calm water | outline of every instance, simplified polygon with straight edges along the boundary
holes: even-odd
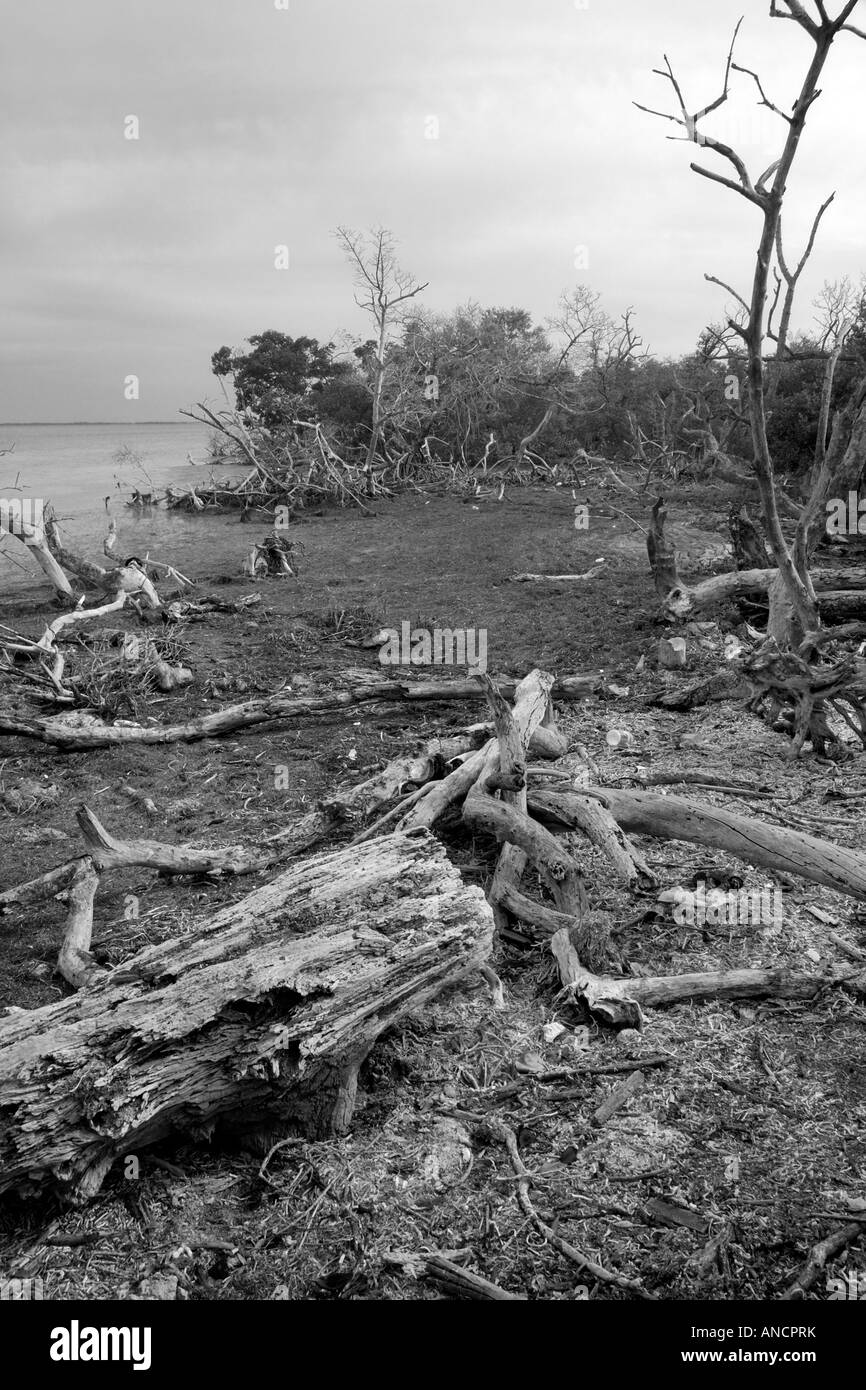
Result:
[[[0,449],[14,444],[14,451],[0,458],[0,497],[33,496],[52,503],[63,524],[65,537],[90,558],[99,563],[106,529],[106,500],[119,529],[118,555],[143,555],[147,552],[195,576],[212,573],[227,563],[235,574],[249,545],[250,529],[233,517],[209,515],[208,519],[155,507],[144,510],[125,506],[133,488],[162,492],[168,483],[185,485],[210,477],[211,467],[207,462],[210,430],[191,422],[180,424],[90,424],[0,425]],[[12,537],[0,541],[0,591],[14,591],[38,581],[51,588],[23,546]],[[217,476],[240,476],[244,470],[220,465],[213,469]],[[135,455],[119,457],[125,447]]]

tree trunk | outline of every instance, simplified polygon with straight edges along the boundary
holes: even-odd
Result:
[[[203,923],[195,934],[147,948],[84,986],[73,998],[0,1019],[0,1192],[30,1193],[49,1187],[77,1199],[97,1192],[114,1160],[176,1133],[210,1136],[215,1131],[252,1136],[298,1132],[314,1137],[345,1131],[352,1117],[358,1068],[383,1030],[486,961],[492,942],[492,913],[480,889],[465,885],[437,842],[426,835],[396,835],[307,859]]]
[[[814,476],[819,473],[826,453],[828,428],[835,372],[844,343],[844,339],[836,345],[827,360],[823,378],[813,466]]]

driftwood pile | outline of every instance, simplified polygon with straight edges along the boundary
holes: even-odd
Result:
[[[590,903],[579,858],[569,846],[578,832],[602,850],[627,888],[654,885],[653,872],[629,832],[718,847],[747,861],[866,900],[866,855],[686,799],[591,786],[593,767],[580,746],[568,752],[554,720],[554,677],[536,669],[515,687],[491,682],[419,683],[413,693],[440,699],[487,695],[492,721],[427,744],[283,829],[264,851],[197,849],[114,839],[86,809],[78,816],[87,852],[45,876],[0,895],[0,916],[63,893],[69,908],[59,967],[79,992],[58,1004],[0,1019],[0,1190],[23,1192],[50,1186],[75,1197],[93,1193],[116,1158],[174,1133],[340,1133],[350,1121],[357,1068],[382,1032],[443,988],[480,969],[501,997],[501,988],[488,963],[495,933],[548,940],[565,991],[602,1025],[642,1027],[643,1009],[688,999],[769,995],[806,999],[830,988],[866,992],[864,962],[801,974],[778,968],[634,979],[597,972],[606,950],[605,912]],[[167,873],[259,873],[288,858],[284,871],[180,940],[150,947],[107,972],[89,954],[94,902],[101,874],[133,863]],[[457,813],[469,833],[493,836],[501,847],[487,896],[464,884],[431,830]],[[178,726],[171,738],[198,737],[337,705],[333,695],[319,700],[281,701],[212,723]],[[298,858],[332,831],[336,822],[357,832],[349,846]],[[407,698],[414,687],[377,681],[363,699]],[[597,682],[582,676],[557,684],[565,696],[584,693]],[[527,888],[531,869],[543,890]]]

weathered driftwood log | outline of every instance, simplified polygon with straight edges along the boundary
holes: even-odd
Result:
[[[362,817],[404,793],[407,786],[416,787],[440,776],[446,767],[455,760],[478,749],[478,741],[469,734],[448,738],[436,738],[429,740],[414,753],[392,760],[384,768],[362,783],[339,788],[327,798],[326,804],[342,811]]]
[[[641,853],[630,841],[607,808],[595,798],[570,791],[567,806],[562,798],[555,797],[549,805],[555,822],[583,831],[594,845],[603,852],[612,864],[619,878],[630,888],[640,883],[648,888],[657,885],[656,876]],[[533,810],[535,814],[543,807],[549,794],[540,790],[532,793]]]
[[[127,724],[111,725],[84,713],[46,718],[26,718],[0,714],[0,736],[29,737],[64,750],[73,751],[132,743],[164,744],[205,739],[285,719],[333,713],[358,704],[382,701],[446,701],[484,698],[484,690],[476,680],[408,682],[393,681],[370,681],[349,689],[316,697],[266,696],[214,711],[183,724],[160,727],[139,727]],[[567,677],[555,682],[552,693],[562,699],[582,699],[600,687],[601,676],[587,675]],[[516,689],[514,681],[497,681],[497,687],[506,698],[512,698]]]
[[[427,784],[413,800],[411,807],[407,802],[398,824],[400,829],[407,831],[417,828],[431,828],[451,807],[461,804],[472,786],[480,779],[491,776],[500,765],[500,753],[498,739],[492,738],[481,747],[460,761],[447,776],[438,781]],[[528,749],[530,754],[544,759],[559,758],[567,751],[567,741],[549,721],[553,716],[549,713],[544,716],[547,721],[530,730]],[[479,729],[493,726],[477,725]]]
[[[87,848],[87,854],[68,861],[40,876],[0,893],[0,917],[11,909],[29,906],[54,896],[72,883],[78,868],[85,858],[97,872],[115,868],[146,867],[170,874],[240,875],[260,871],[286,856],[284,848],[265,851],[252,851],[237,847],[206,849],[139,839],[119,840],[112,836],[85,805],[76,811],[76,818]],[[291,832],[285,831],[277,840],[292,841]],[[310,828],[308,819],[305,825],[308,833]]]
[[[511,578],[511,582],[536,583],[572,583],[592,579],[600,575],[605,570],[605,562],[601,559],[585,572],[577,573],[550,574],[533,572],[523,572],[514,574]]]
[[[88,610],[79,608],[61,615],[48,624],[39,640],[35,641],[25,638],[4,639],[0,645],[10,654],[25,656],[37,660],[54,687],[58,700],[73,700],[73,692],[64,687],[62,680],[65,667],[65,658],[56,643],[63,628],[105,616],[124,607],[129,596],[124,592],[119,592],[113,601]],[[51,660],[50,668],[46,663]]]
[[[664,611],[669,618],[682,620],[707,607],[726,599],[750,593],[768,593],[778,571],[770,567],[741,569],[710,577],[691,585],[679,576],[676,551],[665,532],[666,511],[660,497],[652,509],[651,524],[647,539],[647,549],[656,589],[663,602]],[[817,595],[822,617],[835,621],[861,616],[866,608],[866,598],[859,592],[866,588],[866,570],[859,568],[822,567],[811,571],[812,582]]]
[[[497,734],[496,745],[498,763],[487,761],[467,794],[463,808],[463,821],[473,830],[494,835],[503,846],[489,894],[499,931],[509,925],[508,912],[520,917],[523,902],[532,910],[532,902],[520,892],[520,882],[528,861],[534,865],[551,893],[557,910],[567,915],[571,927],[579,937],[587,899],[581,868],[551,834],[528,816],[525,783],[525,760],[532,730],[553,718],[550,706],[551,676],[535,669],[518,686],[513,711],[489,682],[488,692]],[[502,790],[503,801],[490,794],[498,787]]]
[[[687,1001],[715,998],[754,998],[770,996],[781,998],[812,999],[829,987],[847,988],[859,996],[866,994],[866,972],[862,965],[832,966],[813,974],[797,973],[783,969],[744,969],[703,972],[657,977],[618,978],[593,974],[582,964],[568,930],[559,930],[551,939],[551,951],[556,959],[562,984],[575,998],[581,999],[595,1016],[612,1025],[642,1028],[642,1006],[664,1006]]]
[[[528,752],[536,758],[556,760],[565,755],[568,750],[568,739],[556,728],[552,702],[544,722],[531,732]],[[460,733],[471,736],[475,741],[472,746],[478,748],[495,733],[492,721],[483,721],[467,726]]]
[[[464,760],[442,780],[430,784],[425,796],[413,805],[399,824],[399,828],[407,832],[419,828],[430,828],[450,807],[463,801],[471,788],[482,774],[490,774],[499,767],[499,742],[494,738]]]
[[[751,569],[731,571],[705,579],[691,585],[682,580],[664,593],[665,610],[672,618],[683,619],[722,600],[750,593],[767,594],[777,574],[776,569]],[[811,576],[822,615],[830,619],[838,620],[862,616],[866,603],[862,591],[866,586],[866,572],[862,569],[826,569],[814,570]]]
[[[485,688],[493,716],[499,752],[499,772],[506,782],[513,780],[513,788],[504,787],[501,793],[503,805],[528,822],[525,783],[525,767],[531,738],[540,727],[555,728],[550,697],[554,677],[539,670],[533,670],[517,687],[513,711],[489,679],[485,679]],[[503,844],[489,893],[497,929],[501,931],[509,926],[511,920],[501,898],[506,887],[518,893],[527,861],[527,850],[512,836]],[[491,785],[491,772],[484,773],[469,797]],[[472,804],[468,809],[464,805],[464,819],[475,825],[479,823]]]
[[[115,594],[124,592],[140,597],[148,607],[160,608],[159,597],[140,562],[133,560],[124,565],[108,568],[91,562],[70,550],[63,544],[56,518],[49,516],[45,522],[45,537],[49,551],[60,566],[78,576],[84,583]]]
[[[14,525],[11,530],[0,525],[0,538],[8,534],[15,534],[30,551],[33,557],[49,579],[58,594],[70,600],[74,597],[72,587],[68,578],[49,549],[46,539],[43,525],[22,521]]]
[[[750,863],[816,882],[859,899],[866,899],[866,854],[829,843],[807,833],[775,826],[681,797],[605,787],[584,789],[581,795],[600,799],[623,830],[668,839],[676,839],[724,850]],[[529,811],[544,822],[568,826],[573,823],[572,793],[537,793],[529,791]]]
[[[485,961],[492,943],[492,913],[480,889],[465,885],[433,837],[392,835],[360,846],[311,857],[219,913],[192,935],[148,948],[59,1003],[0,1019],[0,1192],[32,1192],[48,1187],[81,1199],[97,1191],[114,1160],[173,1134],[296,1132],[318,1136],[346,1130],[352,1116],[358,1068],[383,1030]]]

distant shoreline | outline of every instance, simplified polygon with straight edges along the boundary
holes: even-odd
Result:
[[[183,421],[154,419],[154,420],[121,421],[87,420],[70,421],[66,420],[56,421],[46,421],[42,420],[25,422],[19,421],[0,422],[0,429],[19,428],[27,426],[52,426],[56,425],[77,426],[116,426],[133,427],[159,425],[169,425],[179,427],[185,427],[187,422]]]

